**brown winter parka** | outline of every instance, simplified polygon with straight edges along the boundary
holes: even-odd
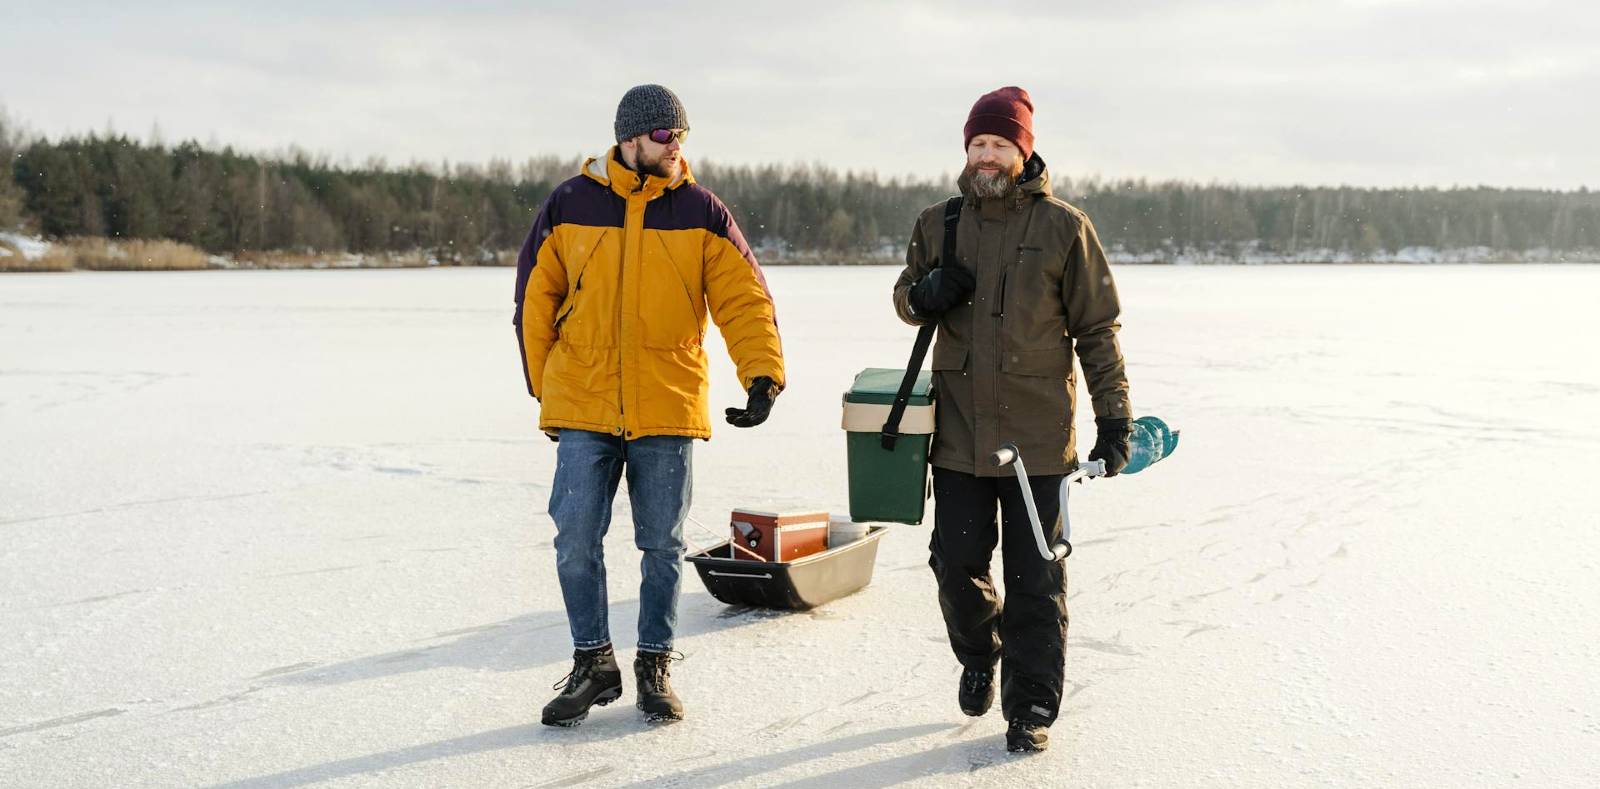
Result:
[[[990,454],[1008,442],[1018,445],[1031,475],[1065,474],[1077,466],[1073,417],[1077,389],[1072,355],[1076,352],[1097,417],[1132,417],[1124,361],[1117,339],[1120,307],[1111,271],[1093,225],[1081,210],[1051,195],[1048,171],[1037,153],[1026,164],[1014,194],[1005,198],[976,200],[965,176],[959,181],[964,198],[958,226],[956,262],[975,273],[976,286],[968,301],[941,315],[931,361],[938,398],[932,465],[984,477],[1012,473],[991,463]],[[913,311],[908,299],[911,287],[932,270],[943,247],[944,203],[926,208],[916,221],[903,270],[894,287],[893,302],[901,319],[916,326],[928,322]]]

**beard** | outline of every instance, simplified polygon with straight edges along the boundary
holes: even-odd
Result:
[[[1010,171],[1003,170],[984,170],[970,163],[965,167],[963,174],[969,183],[975,196],[979,198],[994,199],[1003,198],[1011,194],[1015,189],[1023,168],[1023,162],[1019,159],[1014,162]]]
[[[654,159],[650,158],[641,145],[637,155],[638,171],[646,174],[670,180],[676,176],[681,162],[681,155],[673,153],[669,160],[669,154],[665,151]]]

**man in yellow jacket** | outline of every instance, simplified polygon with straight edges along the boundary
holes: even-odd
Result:
[[[749,400],[745,408],[726,409],[727,422],[751,428],[764,421],[786,378],[772,297],[758,264],[725,204],[696,182],[681,152],[689,121],[679,97],[658,84],[629,89],[618,106],[614,128],[617,144],[602,156],[587,160],[579,175],[557,186],[541,208],[519,256],[515,320],[529,393],[540,402],[540,428],[559,442],[549,512],[556,525],[557,570],[574,643],[574,667],[541,717],[547,725],[576,726],[595,704],[605,705],[622,695],[621,674],[610,642],[603,543],[619,481],[626,475],[637,547],[643,552],[636,663],[637,707],[652,721],[681,720],[684,708],[668,682],[684,546],[681,533],[691,500],[693,439],[710,439],[708,359],[703,347],[708,315],[720,329]]]

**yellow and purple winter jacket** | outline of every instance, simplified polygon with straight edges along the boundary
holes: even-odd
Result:
[[[725,204],[696,183],[685,161],[674,180],[642,175],[619,162],[615,146],[604,156],[586,160],[579,175],[558,185],[539,212],[519,256],[515,318],[529,393],[540,401],[540,429],[553,432],[566,428],[606,433],[632,439],[658,434],[710,439],[708,358],[702,346],[708,313],[720,329],[744,389],[763,375],[784,386],[784,366],[773,301],[759,266]]]

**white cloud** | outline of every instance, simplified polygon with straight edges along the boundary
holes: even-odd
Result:
[[[1474,3],[1470,2],[1210,3],[1166,1],[1125,3],[730,3],[346,3],[331,11],[312,4],[185,4],[138,10],[122,5],[5,4],[9,43],[0,50],[0,101],[34,128],[52,135],[115,126],[140,135],[158,122],[168,140],[192,137],[272,151],[292,144],[351,158],[480,160],[596,150],[608,143],[615,101],[630,84],[665,83],[683,96],[693,122],[690,154],[725,161],[818,161],[893,174],[951,172],[960,165],[960,128],[975,97],[1002,84],[1023,84],[1036,99],[1038,148],[1059,172],[1269,183],[1445,184],[1478,183],[1566,188],[1600,184],[1600,110],[1589,96],[1600,83],[1600,11],[1587,2]]]

